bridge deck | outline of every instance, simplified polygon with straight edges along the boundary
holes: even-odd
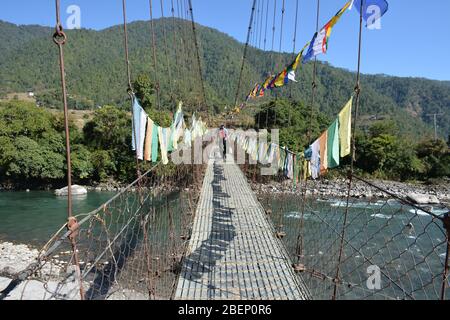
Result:
[[[263,209],[248,184],[245,177],[237,165],[224,163],[216,160],[208,165],[194,222],[192,235],[179,279],[175,299],[199,300],[216,299],[284,299],[308,299],[308,291],[301,280],[292,269],[290,260],[281,242],[274,235],[274,229],[266,217]]]

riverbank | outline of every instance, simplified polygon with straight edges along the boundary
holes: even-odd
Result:
[[[51,184],[33,183],[4,183],[0,185],[0,191],[24,191],[28,190],[37,191],[51,191],[62,188],[66,186],[64,183]],[[111,192],[124,190],[128,185],[124,183],[112,182],[114,183],[102,183],[98,184],[86,185],[80,183],[79,185],[85,187],[89,191],[106,191]]]
[[[0,276],[12,278],[16,274],[26,269],[31,264],[37,261],[39,254],[39,250],[29,245],[21,244],[15,244],[11,242],[0,242]],[[46,264],[40,271],[40,276],[46,278],[51,278],[56,279],[60,277],[61,269],[65,262],[59,261],[56,257],[52,259],[51,263]],[[64,254],[69,255],[71,252],[65,252]]]
[[[66,185],[62,183],[56,184],[17,184],[5,183],[0,185],[0,192],[5,191],[12,191],[10,192],[19,191],[54,191],[66,187]],[[85,188],[89,191],[104,192],[120,192],[124,190],[130,185],[126,183],[112,182],[107,182],[109,183],[87,184],[78,183],[78,185]],[[167,183],[158,186],[158,191],[179,191],[177,187],[172,183]],[[133,192],[137,190],[137,185],[130,188],[129,190]],[[74,186],[77,183],[73,183]]]
[[[66,251],[54,256],[51,261],[46,263],[39,271],[26,281],[22,282],[19,286],[9,293],[5,300],[49,300],[58,299],[79,300],[78,285],[73,267],[68,267],[65,262],[58,260],[61,256],[70,256],[72,252]],[[11,242],[0,242],[0,293],[9,285],[16,274],[24,270],[31,264],[37,261],[39,254],[39,250],[29,245],[19,244],[15,244]],[[113,288],[110,295],[105,299],[110,300],[147,300],[145,295],[134,290]],[[83,286],[85,289],[90,287],[92,281],[83,281]]]
[[[393,181],[375,180],[370,180],[371,183],[399,197],[404,198],[409,194],[420,194],[430,196],[434,196],[443,204],[450,204],[450,182],[444,182],[432,185],[406,183]],[[348,188],[347,179],[342,179],[328,180],[324,179],[322,180],[308,180],[306,194],[308,196],[314,195],[318,197],[327,198],[339,198],[347,196]],[[301,194],[300,184],[295,189],[291,180],[282,182],[272,182],[269,184],[251,183],[253,189],[256,193],[261,195],[270,194]],[[352,186],[350,197],[360,199],[367,198],[377,198],[381,199],[390,198],[390,195],[367,184],[358,180],[354,180]]]

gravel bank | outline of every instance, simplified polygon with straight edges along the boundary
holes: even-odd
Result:
[[[436,196],[443,204],[450,204],[450,183],[445,183],[437,185],[413,184],[392,181],[372,180],[370,182],[402,198],[406,197],[407,194],[414,193],[432,196]],[[335,180],[309,180],[307,186],[307,195],[313,194],[320,197],[327,198],[338,198],[347,196],[347,181],[344,179],[337,179]],[[301,192],[299,189],[293,189],[292,182],[288,181],[280,183],[274,182],[268,184],[252,184],[252,188],[259,194],[281,194],[285,193],[290,194],[297,194]],[[390,198],[389,195],[366,184],[358,181],[354,181],[351,193],[351,197],[356,198]]]

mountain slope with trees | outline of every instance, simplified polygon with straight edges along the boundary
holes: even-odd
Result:
[[[65,54],[70,108],[89,109],[106,104],[128,107],[128,102],[123,42],[123,31],[120,25],[99,31],[89,30],[69,30]],[[177,99],[183,99],[189,107],[201,104],[200,87],[190,21],[176,20],[175,26],[170,18],[155,20],[158,64],[156,74],[152,64],[152,53],[150,24],[146,22],[134,22],[129,25],[130,60],[134,78],[141,74],[148,74],[153,82],[159,81],[163,105],[166,109],[173,110]],[[429,114],[442,113],[438,118],[439,135],[446,138],[450,131],[450,96],[449,83],[417,78],[403,78],[380,75],[363,75],[362,80],[361,114],[363,127],[369,127],[372,119],[386,118],[394,120],[402,133],[417,137],[432,134],[432,118]],[[18,26],[5,22],[0,23],[0,96],[10,93],[34,90],[41,105],[60,108],[58,59],[57,50],[51,38],[54,29],[40,26]],[[233,105],[244,45],[220,31],[198,25],[201,64],[208,103],[215,113]],[[333,118],[353,92],[355,73],[333,67],[326,63],[319,63],[317,81],[318,85],[316,98],[318,109]],[[262,82],[269,71],[278,71],[293,58],[292,54],[281,54],[250,48],[244,71],[239,101],[242,101],[255,82]],[[312,65],[307,63],[297,74],[299,82],[274,91],[278,98],[291,98],[308,104],[310,100]],[[265,104],[269,98],[258,100]],[[174,35],[177,42],[174,46]]]

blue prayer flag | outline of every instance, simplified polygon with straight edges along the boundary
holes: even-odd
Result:
[[[380,18],[388,11],[389,3],[385,0],[355,0],[353,4],[359,13],[361,9],[361,1],[363,1],[363,18],[366,22],[366,26],[370,29],[380,29],[381,27],[380,22]]]
[[[304,64],[309,61],[316,55],[317,55],[314,51],[314,46],[318,33],[316,32],[313,37],[310,43],[310,45],[307,52],[303,58],[302,63]]]

